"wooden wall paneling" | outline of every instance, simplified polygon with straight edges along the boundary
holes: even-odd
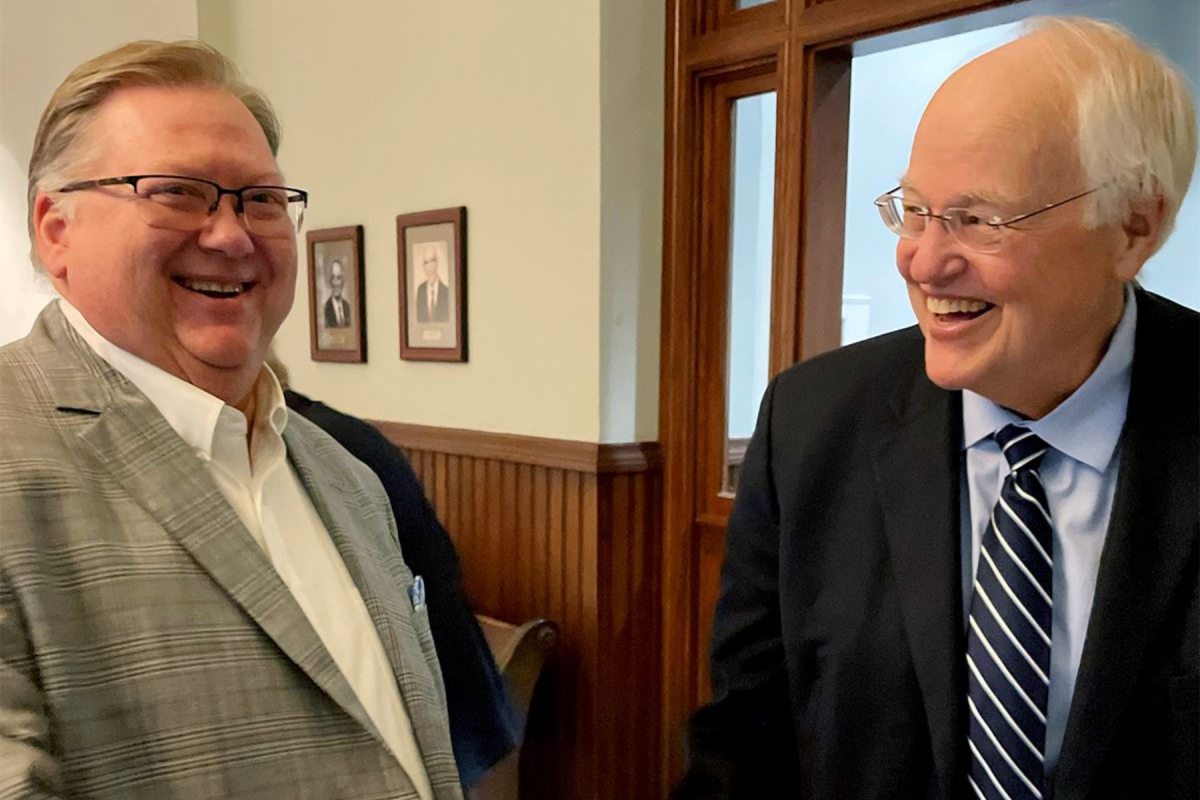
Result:
[[[547,458],[546,440],[508,436],[501,443],[508,458],[487,457],[500,451],[492,435],[448,430],[445,450],[426,449],[433,440],[426,429],[389,423],[379,425],[406,452],[460,553],[466,586],[479,611],[515,622],[540,615],[558,622],[562,638],[548,661],[532,705],[522,757],[522,797],[603,800],[613,797],[655,797],[661,763],[659,590],[661,477],[659,448],[651,444],[591,446],[592,463],[582,470],[579,443],[553,442]],[[475,439],[480,456],[467,455]]]
[[[502,488],[500,493],[495,491],[493,487],[502,486],[503,475],[502,462],[495,459],[486,459],[487,477],[483,488],[487,496],[487,537],[479,551],[483,556],[477,566],[478,580],[485,582],[484,595],[487,599],[483,612],[499,618],[502,613],[501,598],[503,591],[500,565],[504,557],[503,548],[504,544],[503,535],[503,505],[507,501]]]
[[[586,793],[595,793],[599,798],[599,776],[596,769],[597,746],[605,737],[598,735],[600,727],[596,722],[598,708],[618,701],[615,697],[599,694],[602,684],[598,584],[599,543],[598,538],[598,487],[596,474],[583,474],[581,478],[581,513],[580,560],[578,568],[579,596],[581,611],[579,626],[580,637],[581,669],[578,675],[579,695],[577,699],[583,722],[577,729],[581,756],[577,771],[581,784],[577,785],[577,796]]]

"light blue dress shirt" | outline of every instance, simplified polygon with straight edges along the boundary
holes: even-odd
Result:
[[[1053,600],[1050,678],[1047,715],[1045,758],[1047,780],[1053,775],[1062,745],[1095,592],[1099,563],[1109,524],[1119,469],[1118,440],[1126,418],[1133,358],[1137,310],[1132,288],[1127,288],[1124,312],[1100,364],[1081,386],[1049,414],[1037,421],[1029,421],[973,392],[963,391],[964,475],[970,492],[961,493],[961,526],[971,535],[962,537],[964,628],[968,617],[981,541],[1009,467],[992,434],[1010,423],[1023,424],[1050,445],[1039,472],[1046,493],[1053,525]]]

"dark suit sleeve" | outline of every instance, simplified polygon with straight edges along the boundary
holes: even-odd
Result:
[[[445,683],[453,749],[462,781],[470,787],[491,767],[515,747],[523,724],[508,698],[507,689],[463,591],[458,557],[448,533],[440,523],[406,457],[373,426],[289,391],[287,404],[323,429],[380,477],[393,509],[403,556],[414,575],[422,575],[426,586],[429,621]]]
[[[713,700],[694,714],[687,731],[687,773],[673,796],[674,800],[794,796],[799,770],[787,684],[779,609],[779,528],[778,505],[772,471],[772,416],[776,384],[771,384],[764,397],[754,434],[747,450],[734,507],[728,524],[725,558],[714,624],[711,657]]]

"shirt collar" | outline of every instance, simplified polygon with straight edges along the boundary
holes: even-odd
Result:
[[[94,351],[145,395],[182,439],[205,458],[212,458],[214,437],[219,423],[224,418],[226,424],[240,424],[244,435],[246,424],[244,415],[215,396],[118,347],[99,334],[65,298],[59,298],[60,306],[68,322]],[[265,364],[252,390],[256,393],[256,426],[267,426],[281,437],[288,420],[282,389],[274,373]]]
[[[1131,286],[1127,286],[1124,310],[1105,354],[1094,371],[1076,391],[1042,419],[1030,422],[984,397],[968,390],[963,390],[963,416],[964,450],[980,444],[1006,425],[1014,423],[1023,424],[1056,450],[1101,472],[1107,468],[1113,456],[1124,423],[1129,395],[1137,317],[1136,297]]]

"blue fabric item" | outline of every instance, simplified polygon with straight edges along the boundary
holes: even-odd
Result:
[[[964,628],[982,542],[1008,466],[993,435],[1008,424],[1021,423],[1051,447],[1038,471],[1054,522],[1052,643],[1045,755],[1047,779],[1054,774],[1059,758],[1093,605],[1101,552],[1107,539],[1120,464],[1117,443],[1126,422],[1138,315],[1136,297],[1131,287],[1126,294],[1125,309],[1106,352],[1094,371],[1076,391],[1042,419],[1028,421],[973,392],[963,391],[964,484],[969,490],[960,494]]]

